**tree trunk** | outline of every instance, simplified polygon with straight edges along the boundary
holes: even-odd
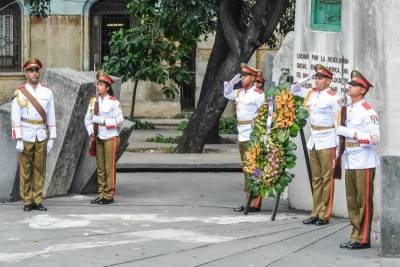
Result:
[[[231,3],[241,5],[242,1],[221,0],[220,4],[218,22],[219,28],[217,35],[223,32],[224,42],[216,39],[213,50],[216,54],[210,59],[205,78],[203,82],[201,95],[197,107],[186,128],[177,148],[177,153],[201,153],[205,143],[209,137],[212,130],[218,123],[228,101],[224,97],[222,88],[224,81],[229,79],[238,72],[240,63],[248,61],[256,49],[262,45],[273,33],[280,18],[288,5],[288,0],[260,0],[256,1],[254,15],[249,23],[249,25],[244,33],[239,31],[236,23],[240,16],[233,16]],[[225,59],[217,53],[223,47],[228,45],[230,50],[222,51],[222,55],[226,54]]]
[[[221,144],[222,140],[221,135],[220,137],[218,130],[219,132],[219,119],[217,119],[217,121],[215,125],[211,128],[205,143],[208,144]]]
[[[224,33],[222,29],[222,25],[220,20],[218,20],[216,33],[213,47],[210,56],[205,75],[203,81],[201,91],[200,90],[199,103],[209,92],[211,87],[209,86],[214,80],[219,70],[230,50],[229,46],[224,36]],[[220,117],[219,117],[216,122],[211,129],[206,140],[206,144],[220,144],[222,140],[218,132],[219,123]],[[238,18],[235,21],[235,25],[238,26],[240,21],[240,16],[242,1],[238,0],[233,0],[229,2],[230,6],[230,11],[233,15],[234,18]]]
[[[226,107],[227,101],[224,97],[221,87],[226,77],[231,77],[235,72],[241,61],[238,57],[230,53],[218,72],[218,74],[211,85],[209,91],[198,104],[196,109],[188,124],[177,148],[177,153],[201,153],[211,130],[216,123],[218,123],[221,116]]]
[[[134,88],[132,94],[132,99],[130,113],[129,118],[132,122],[133,118],[133,117],[135,106],[136,93],[139,80],[135,80]]]

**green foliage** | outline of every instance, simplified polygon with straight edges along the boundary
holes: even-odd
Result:
[[[121,76],[124,81],[131,80],[147,80],[164,85],[162,92],[169,98],[174,98],[179,92],[178,88],[191,82],[191,73],[187,65],[191,55],[195,50],[197,42],[201,40],[202,36],[208,33],[214,29],[217,9],[216,2],[212,0],[193,0],[189,2],[182,0],[131,0],[128,7],[132,14],[139,19],[135,26],[127,30],[121,30],[113,34],[110,44],[110,55],[105,57],[103,68],[109,73]]]
[[[218,129],[219,134],[237,134],[237,123],[235,119],[229,118],[221,118],[219,122],[219,126]],[[184,131],[188,124],[189,120],[183,120],[176,126],[176,130],[180,132],[182,132]]]
[[[189,121],[190,120],[185,119],[187,120],[183,120],[176,126],[176,130],[179,132],[183,132],[187,126]]]
[[[289,0],[289,5],[287,9],[280,19],[279,23],[276,30],[275,31],[274,36],[273,36],[267,40],[267,45],[272,48],[276,48],[278,43],[278,37],[281,36],[286,36],[288,32],[293,31],[294,29],[295,10],[296,0]]]
[[[219,126],[218,128],[219,134],[238,134],[237,127],[237,122],[235,119],[229,118],[221,118],[219,122]]]
[[[166,137],[160,134],[158,134],[154,137],[151,137],[146,139],[147,142],[165,143],[172,143],[174,144],[178,142],[179,138],[180,137]]]
[[[29,5],[30,9],[30,12],[31,16],[42,17],[47,17],[49,12],[50,12],[50,1],[52,0],[24,0],[25,2],[25,4]]]
[[[137,119],[134,120],[135,124],[135,129],[155,129],[155,125],[153,123],[146,121],[142,122],[141,120]]]

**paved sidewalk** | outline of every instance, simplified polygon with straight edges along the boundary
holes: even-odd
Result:
[[[374,242],[371,249],[352,251],[338,248],[338,244],[348,238],[350,228],[347,220],[333,219],[331,224],[322,227],[305,226],[301,222],[308,214],[288,210],[286,202],[282,201],[276,221],[269,221],[273,200],[265,200],[262,213],[245,216],[231,210],[241,202],[241,195],[243,176],[239,173],[119,173],[117,179],[116,203],[106,206],[92,205],[88,202],[93,196],[75,195],[46,199],[44,204],[49,208],[48,212],[23,212],[21,203],[12,203],[0,204],[0,266],[173,266],[342,266],[381,266],[385,261],[392,266],[398,266],[399,260],[394,259],[382,261],[378,256],[377,246]]]
[[[149,171],[237,171],[241,171],[241,165],[238,145],[235,143],[236,135],[222,135],[227,140],[233,142],[229,144],[221,144],[205,145],[205,153],[197,154],[180,154],[156,152],[163,149],[170,148],[175,148],[177,144],[167,144],[151,142],[146,141],[147,138],[159,135],[166,137],[173,137],[179,134],[173,127],[169,129],[139,130],[134,130],[129,140],[129,144],[128,151],[125,152],[117,163],[117,170],[126,172]]]

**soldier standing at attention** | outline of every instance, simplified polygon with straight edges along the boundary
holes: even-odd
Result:
[[[120,104],[116,97],[113,94],[111,86],[113,82],[112,78],[104,72],[97,72],[97,83],[96,85],[99,97],[99,115],[94,115],[94,108],[96,97],[93,97],[90,101],[88,109],[85,118],[85,125],[91,140],[96,139],[96,154],[97,170],[98,196],[90,203],[103,205],[113,203],[114,200],[116,175],[116,157],[119,146],[119,133],[118,129],[122,124],[124,119]],[[98,124],[98,136],[94,136],[94,124]]]
[[[311,75],[302,81],[292,86],[292,92],[296,95],[304,98],[304,106],[308,109],[310,113],[311,135],[307,143],[307,147],[309,152],[312,176],[313,198],[313,209],[310,217],[302,222],[305,224],[323,225],[328,224],[332,213],[334,187],[333,168],[336,155],[337,137],[335,133],[335,126],[337,114],[341,100],[340,96],[333,90],[329,88],[333,75],[327,68],[319,64],[314,67],[316,72],[315,77],[316,88],[308,89],[300,86],[312,77]]]
[[[340,248],[357,249],[370,248],[370,238],[371,226],[373,215],[373,194],[375,170],[379,163],[379,159],[375,150],[375,146],[379,142],[380,134],[377,114],[371,106],[364,99],[366,94],[372,86],[368,80],[357,70],[353,70],[347,91],[348,96],[351,98],[351,103],[347,108],[346,126],[339,126],[336,130],[337,135],[346,137],[345,147],[345,151],[343,155],[343,163],[345,170],[345,180],[346,196],[348,212],[352,227],[350,241],[340,244]]]
[[[17,141],[16,148],[19,153],[20,194],[24,206],[23,211],[30,211],[34,209],[41,211],[48,210],[42,204],[42,194],[46,170],[46,161],[47,155],[52,149],[56,135],[56,126],[54,102],[52,91],[47,87],[41,84],[39,81],[42,64],[39,59],[33,58],[27,61],[23,66],[27,83],[17,87],[16,96],[12,103],[11,117],[12,123],[12,139]]]
[[[241,74],[235,75],[231,81],[224,82],[224,94],[225,98],[235,101],[236,107],[237,123],[239,147],[242,162],[244,159],[244,155],[248,148],[250,137],[254,124],[254,120],[257,116],[259,108],[262,106],[265,100],[265,96],[263,91],[254,85],[255,80],[260,71],[250,67],[242,63],[241,66],[242,70]],[[262,196],[257,196],[252,198],[250,209],[249,207],[249,212],[256,212],[260,211]],[[245,180],[244,192],[245,192],[244,204],[233,210],[237,212],[243,212],[250,193],[246,183],[246,178]],[[234,86],[241,82],[242,88],[234,90]]]

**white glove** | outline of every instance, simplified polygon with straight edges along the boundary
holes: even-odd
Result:
[[[47,153],[51,153],[49,152],[52,150],[54,143],[54,139],[49,139],[47,143]]]
[[[340,126],[336,128],[336,134],[339,135],[350,138],[354,138],[354,135],[355,131],[343,126]]]
[[[239,73],[240,74],[237,74],[228,82],[232,85],[234,85],[241,81],[241,74]]]
[[[16,146],[16,150],[19,152],[22,152],[24,148],[23,141],[21,140],[17,140]]]
[[[293,93],[300,91],[301,87],[303,87],[303,85],[313,78],[314,74],[312,74],[300,80],[295,84],[294,83],[291,87],[292,92],[295,92]]]
[[[98,123],[96,124],[104,125],[105,121],[105,119],[99,116],[95,115],[93,115],[92,120],[93,123]]]

